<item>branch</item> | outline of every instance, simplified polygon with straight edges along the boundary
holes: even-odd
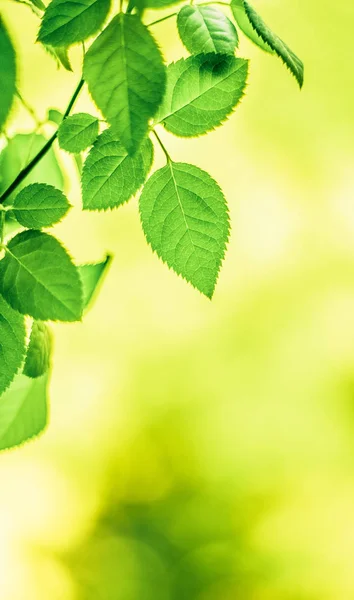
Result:
[[[0,204],[3,204],[8,198],[23,181],[46,154],[56,139],[58,134],[58,128],[51,137],[45,144],[42,148],[27,165],[20,172],[15,179],[0,197]],[[66,110],[63,119],[65,119],[69,115],[74,104],[84,84],[83,78],[79,83],[73,95],[70,100]]]

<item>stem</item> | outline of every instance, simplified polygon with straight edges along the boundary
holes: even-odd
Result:
[[[152,131],[165,155],[168,163],[169,163],[173,162],[169,154],[161,140],[157,133],[154,129],[150,130]]]
[[[150,23],[145,26],[150,27],[162,22],[175,16],[179,13],[175,12],[164,17]]]
[[[0,197],[0,204],[3,204],[7,199],[29,174],[45,155],[51,147],[57,137],[58,133],[58,128],[53,134],[47,141],[40,151],[36,155],[20,172],[15,179]],[[73,95],[70,100],[65,112],[63,119],[64,119],[69,115],[74,104],[84,84],[83,78],[79,83]]]

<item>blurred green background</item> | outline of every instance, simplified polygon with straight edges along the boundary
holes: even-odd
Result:
[[[306,80],[302,93],[279,60],[263,53],[243,39],[239,54],[252,60],[246,98],[225,126],[198,140],[181,140],[160,132],[174,159],[192,162],[209,172],[224,189],[231,211],[232,235],[214,299],[211,303],[170,271],[151,252],[141,231],[136,200],[108,214],[80,213],[80,187],[70,158],[62,152],[59,159],[69,174],[65,187],[75,208],[56,231],[78,262],[98,261],[109,250],[115,257],[96,304],[82,325],[55,326],[56,344],[52,379],[50,427],[42,438],[17,450],[0,454],[0,600],[352,600],[354,596],[354,91],[353,44],[354,6],[353,0],[255,0],[255,6],[269,24],[305,60]],[[80,48],[70,54],[77,73],[60,71],[35,41],[38,22],[27,7],[0,0],[1,9],[17,46],[20,60],[19,88],[43,119],[48,107],[64,108],[80,76]],[[184,54],[172,19],[153,28],[168,61]],[[34,125],[26,111],[16,106],[8,133],[29,132]],[[75,110],[95,110],[84,93]],[[165,13],[149,13],[147,23]],[[157,164],[164,160],[156,147]]]

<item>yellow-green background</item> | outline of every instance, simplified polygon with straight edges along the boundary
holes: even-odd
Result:
[[[254,5],[306,63],[306,80],[302,93],[281,62],[242,40],[240,55],[251,58],[248,93],[227,125],[198,140],[179,140],[160,132],[174,159],[194,163],[211,173],[224,189],[230,208],[233,231],[213,302],[209,302],[160,262],[147,245],[140,227],[136,199],[118,210],[104,214],[80,212],[80,187],[75,180],[66,185],[74,209],[56,232],[79,262],[99,260],[107,249],[116,257],[95,306],[82,324],[55,327],[56,338],[49,428],[42,439],[0,456],[0,599],[5,600],[348,600],[354,599],[354,88],[353,44],[354,4],[351,0],[257,0]],[[48,106],[64,108],[79,78],[80,50],[72,51],[76,74],[60,71],[35,41],[37,21],[27,8],[1,0],[1,9],[18,48],[20,62],[19,87],[42,118]],[[173,19],[153,28],[169,61],[183,54]],[[9,125],[10,132],[31,130],[32,121],[22,109],[16,110]],[[85,94],[75,110],[94,110]],[[70,174],[75,172],[67,154],[60,159]],[[164,160],[156,147],[157,165]]]

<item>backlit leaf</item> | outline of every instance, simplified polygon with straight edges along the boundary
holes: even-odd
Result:
[[[93,144],[98,135],[99,129],[98,119],[86,113],[80,113],[67,117],[61,124],[58,131],[58,139],[60,147],[65,150],[72,153],[80,153]]]
[[[221,263],[223,259],[229,232],[229,223],[227,205],[222,192],[217,183],[204,171],[191,164],[169,162],[165,167],[155,172],[145,185],[140,200],[140,210],[142,225],[147,241],[163,261],[200,291],[208,297],[212,297]]]
[[[138,148],[148,130],[148,122],[155,114],[164,94],[165,84],[165,70],[160,52],[150,32],[141,22],[138,16],[129,14],[118,14],[95,41],[86,54],[84,65],[84,77],[88,84],[90,92],[95,102],[107,120],[113,125],[119,136],[121,142],[129,153],[134,153]]]
[[[107,16],[110,8],[110,0],[52,0],[45,11],[39,33],[38,40],[44,44],[56,47],[64,47],[78,42],[83,41],[99,31]]]
[[[150,139],[145,139],[140,148],[134,155],[130,156],[120,142],[117,133],[110,128],[103,132],[97,140],[90,152],[84,165],[82,176],[82,186],[83,208],[87,210],[103,210],[116,207],[127,201],[137,192],[144,182],[151,167],[153,156],[153,149]]]
[[[184,5],[178,14],[177,23],[179,34],[182,41],[185,46],[191,54],[207,53],[214,52],[224,54],[233,54],[238,44],[238,37],[237,32],[233,24],[224,13],[217,8],[212,6]]]
[[[16,62],[15,51],[8,33],[5,26],[4,22],[0,16],[0,100],[0,132],[4,125],[11,109],[16,89]]]
[[[15,310],[39,320],[77,321],[81,319],[83,306],[82,286],[78,271],[66,251],[56,239],[48,234],[38,231],[29,230],[20,233],[11,239],[7,247],[5,256],[0,262],[0,291],[6,300]]]
[[[2,394],[11,383],[22,364],[24,358],[26,342],[26,333],[24,321],[24,317],[15,311],[6,303],[4,299],[0,295],[0,394]],[[2,398],[0,398],[0,403],[2,402]]]
[[[49,370],[51,362],[52,342],[52,335],[51,331],[46,323],[39,321],[34,321],[32,327],[23,373],[28,377],[33,378],[41,377],[43,375]]]
[[[23,189],[16,197],[13,204],[13,208],[14,214],[18,222],[25,227],[33,229],[39,229],[52,226],[63,218],[70,208],[70,205],[67,199],[61,191],[50,185],[36,183],[30,185]]]
[[[11,386],[0,399],[0,450],[9,449],[20,445],[41,433],[44,429],[47,423],[47,397],[48,373],[37,379],[31,379],[21,374],[17,376]]]
[[[191,137],[204,134],[222,124],[232,112],[242,97],[244,92],[248,71],[248,61],[229,55],[210,53],[190,57],[169,65],[167,72],[167,87],[164,100],[155,118],[155,123],[163,123],[166,129],[178,136]]]
[[[80,265],[78,268],[83,287],[83,303],[85,310],[89,306],[101,284],[111,262],[112,258],[109,254],[106,259],[100,263]]]

